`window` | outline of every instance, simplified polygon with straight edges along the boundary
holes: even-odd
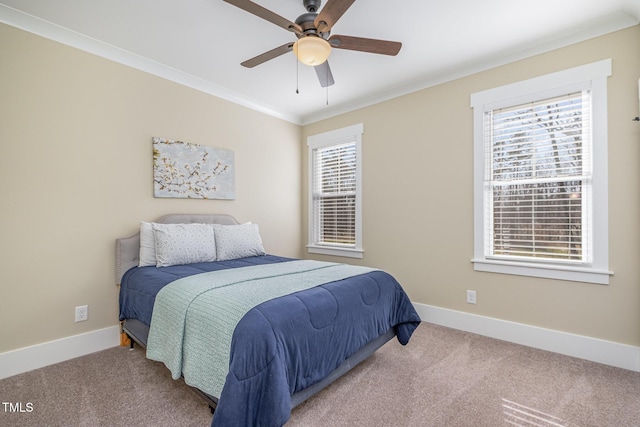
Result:
[[[607,141],[606,81],[611,72],[611,60],[607,60],[474,94],[470,98],[474,113],[474,270],[607,284],[609,279],[608,258]]]
[[[308,252],[315,253],[362,258],[361,229],[361,146],[363,125],[359,124],[326,133],[310,136],[307,141],[309,149],[309,237]]]

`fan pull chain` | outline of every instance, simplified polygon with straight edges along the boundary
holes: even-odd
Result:
[[[296,94],[299,94],[299,63],[296,58],[295,63],[296,61]]]
[[[326,106],[330,105],[329,104],[329,70],[330,70],[328,66],[326,68]]]

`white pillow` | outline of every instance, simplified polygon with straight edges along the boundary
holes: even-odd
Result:
[[[266,254],[259,231],[258,224],[247,223],[239,225],[223,225],[215,224],[211,225],[215,233],[217,260],[220,261],[246,257],[264,255]]]
[[[156,258],[155,241],[152,224],[148,222],[141,222],[140,231],[140,241],[139,264],[140,267],[147,266],[155,266],[157,262]]]
[[[152,223],[153,232],[155,240],[156,258],[156,265],[160,267],[201,262],[211,262],[216,260],[216,249],[215,236],[212,228],[207,224],[164,224]]]

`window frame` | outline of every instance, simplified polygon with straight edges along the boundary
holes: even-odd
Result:
[[[471,94],[471,105],[473,109],[474,155],[474,255],[472,261],[475,271],[489,272],[564,280],[603,284],[608,284],[611,273],[608,266],[608,150],[607,79],[611,74],[611,60],[608,59]],[[485,191],[484,187],[485,163],[484,117],[486,112],[503,107],[514,106],[572,92],[576,89],[589,89],[591,93],[592,159],[593,164],[592,179],[592,225],[591,240],[592,261],[588,263],[570,265],[564,262],[497,259],[488,257],[485,252],[487,235],[485,223],[492,227],[494,221],[486,221]]]
[[[307,249],[309,253],[356,258],[363,258],[362,237],[362,135],[364,131],[363,123],[361,123],[307,137],[308,155],[308,239]],[[313,155],[315,149],[341,145],[355,141],[356,155],[356,167],[355,174],[356,184],[355,207],[355,244],[346,248],[342,245],[322,244],[314,240],[316,227],[313,202],[314,194],[314,166]]]

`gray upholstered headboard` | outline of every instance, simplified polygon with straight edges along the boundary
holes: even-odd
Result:
[[[123,274],[132,267],[137,266],[139,262],[140,240],[140,233],[139,231],[134,234],[129,236],[116,239],[116,246],[115,250],[116,260],[115,268],[116,278],[116,284],[120,284]],[[153,222],[162,223],[205,223],[229,225],[239,224],[233,216],[224,214],[168,214]]]

